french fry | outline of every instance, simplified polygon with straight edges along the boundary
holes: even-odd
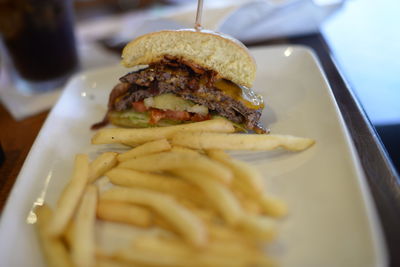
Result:
[[[205,225],[208,230],[208,224],[210,223],[217,218],[217,214],[213,210],[209,209],[206,209],[195,207],[189,202],[184,201],[186,202],[179,201],[179,203],[189,210],[202,221]],[[173,227],[172,228],[170,223],[160,216],[155,216],[154,220],[154,224],[158,226],[159,227],[171,232],[176,233],[176,231]]]
[[[223,224],[212,223],[208,224],[208,229],[210,236],[211,241],[209,242],[236,242],[241,244],[245,244],[251,246],[252,244],[251,239],[248,238],[248,236],[244,235],[240,232],[233,228],[229,227],[228,227],[224,224]]]
[[[237,267],[242,266],[244,267],[246,262],[240,259],[235,258],[235,259],[209,253],[205,250],[198,251],[193,249],[182,242],[169,242],[156,238],[148,237],[142,240],[142,238],[135,242],[134,247],[121,250],[116,253],[115,258],[130,261],[135,264],[145,264],[151,266],[174,267],[183,267],[190,266],[197,267],[228,266]]]
[[[228,167],[232,170],[234,174],[235,180],[239,180],[242,186],[249,187],[252,192],[256,193],[262,193],[265,186],[263,181],[259,172],[258,172],[253,168],[249,165],[244,162],[231,158],[228,154],[221,150],[208,150],[207,155],[211,158],[223,164]]]
[[[90,163],[89,168],[89,176],[88,181],[89,183],[93,183],[95,181],[105,173],[112,168],[117,165],[117,156],[118,154],[114,152],[105,152],[99,156],[92,162]]]
[[[239,201],[240,203],[242,208],[246,214],[259,215],[264,214],[264,212],[259,202],[256,198],[258,196],[252,196],[250,197],[244,194],[240,191],[236,189],[234,185],[232,187],[233,192]]]
[[[64,189],[58,201],[57,206],[54,212],[54,215],[48,226],[48,230],[49,234],[53,236],[57,236],[61,235],[67,226],[77,206],[81,196],[84,190],[88,180],[89,166],[88,155],[78,154],[75,159],[75,164],[73,174],[71,179],[67,186]]]
[[[181,205],[168,195],[144,189],[130,188],[112,188],[102,194],[101,199],[106,200],[123,201],[136,204],[145,205],[149,207],[159,214],[173,226],[177,232],[181,234],[188,242],[195,246],[204,246],[207,241],[207,232],[201,220],[194,215],[191,211]]]
[[[171,152],[189,153],[196,155],[199,155],[199,152],[195,150],[185,147],[181,146],[174,146],[171,148]]]
[[[47,229],[48,225],[51,220],[53,214],[50,208],[45,204],[42,206],[40,206],[35,209],[35,213],[37,217],[37,231],[41,246],[48,265],[50,267],[71,267],[73,266],[67,250],[62,241],[57,237],[53,237],[48,235]]]
[[[208,208],[191,207],[189,206],[188,208],[198,217],[203,221],[203,222],[208,223],[216,219],[217,217],[217,212],[212,209]],[[207,205],[210,206],[211,206],[211,204]],[[185,203],[183,204],[185,205]],[[186,206],[187,208],[187,204]]]
[[[177,267],[196,266],[191,264],[191,262],[187,259],[182,258],[175,255],[166,254],[162,254],[158,252],[141,250],[134,248],[126,248],[117,252],[114,256],[117,260],[129,262],[131,266],[142,265],[148,266],[171,267]]]
[[[163,174],[158,174],[135,171],[135,170],[120,168],[114,168],[106,174],[112,184],[128,187],[140,187],[149,189],[161,192],[168,193],[178,198],[186,198],[193,201],[197,204],[202,205],[203,201],[203,198],[200,192],[197,188],[186,182],[176,178]]]
[[[173,170],[174,174],[194,184],[200,188],[204,192],[207,197],[214,205],[216,209],[221,215],[228,224],[232,225],[236,224],[243,214],[242,210],[239,203],[231,191],[224,185],[214,180],[204,176],[203,174],[184,169]]]
[[[220,163],[213,161],[204,156],[190,153],[168,152],[161,152],[163,153],[154,154],[129,160],[120,163],[119,167],[142,171],[149,171],[153,172],[162,171],[167,171],[177,169],[189,169],[194,172],[198,172],[215,179],[224,183],[230,183],[233,175],[231,171]]]
[[[255,190],[251,187],[244,183],[240,180],[234,179],[231,186],[235,193],[240,196],[238,197],[241,203],[243,208],[251,214],[262,213],[266,215],[279,218],[287,215],[288,211],[286,204],[284,202],[277,198]]]
[[[96,267],[132,267],[132,265],[126,262],[122,262],[112,258],[113,257],[97,257],[96,260]],[[135,264],[134,267],[142,267],[140,266]]]
[[[221,133],[199,132],[177,132],[172,136],[171,143],[172,145],[185,146],[194,149],[199,149],[208,150],[212,149],[233,150],[273,150],[281,147],[287,150],[294,151],[301,151],[306,149],[313,145],[315,141],[311,139],[298,137],[287,135],[276,135],[268,134],[270,135],[258,134],[239,134]]]
[[[71,220],[64,232],[63,234],[63,238],[66,243],[66,244],[69,249],[72,245],[74,237],[74,222],[75,221]]]
[[[156,130],[151,128],[133,129],[112,128],[102,129],[95,134],[92,139],[92,144],[109,144],[113,143],[130,144],[141,144],[145,142],[166,138],[170,138],[174,134],[183,131],[197,131],[220,132],[230,133],[235,131],[234,126],[226,119],[219,118],[217,119],[207,120],[205,121],[185,124],[165,127],[160,127]]]
[[[250,185],[250,183],[238,178],[239,177],[235,177],[231,183],[232,189],[238,193],[241,193],[245,198],[247,197],[252,199],[256,199],[257,197],[258,196],[263,194],[262,189],[264,188],[256,188]]]
[[[238,229],[242,230],[246,234],[250,236],[251,238],[262,241],[269,241],[273,240],[276,236],[277,232],[277,228],[276,221],[272,219],[265,216],[253,216],[249,215],[247,216],[243,216],[238,225]]]
[[[221,150],[208,150],[207,155],[228,167],[232,169],[235,177],[232,186],[245,194],[241,202],[247,207],[245,208],[253,213],[257,210],[257,204],[262,209],[265,214],[275,217],[281,217],[287,214],[287,208],[284,202],[276,198],[267,196],[263,193],[265,186],[260,175],[256,170],[246,163],[232,158],[228,154]]]
[[[288,211],[287,205],[281,200],[277,198],[263,194],[264,195],[258,196],[260,205],[263,210],[265,214],[274,217],[282,217],[286,215],[287,215]]]
[[[132,204],[127,204],[126,202],[112,201],[102,200],[98,203],[97,210],[97,215],[100,219],[104,220],[124,223],[131,224],[142,227],[149,227],[152,223],[152,215],[149,210],[142,207],[136,206]]]
[[[152,141],[138,146],[130,150],[129,151],[118,155],[118,161],[120,161],[121,162],[135,157],[147,155],[156,153],[170,150],[171,149],[171,145],[169,143],[166,139],[160,139],[158,140]]]
[[[170,232],[176,232],[174,227],[167,221],[162,217],[160,216],[154,216],[154,225],[156,225],[158,227]]]
[[[147,236],[139,238],[135,241],[133,249],[136,249],[142,252],[152,252],[156,255],[169,255],[173,260],[174,255],[179,266],[182,263],[187,262],[186,266],[254,266],[252,265],[261,266],[273,266],[273,261],[267,258],[258,250],[239,243],[219,242],[213,242],[209,243],[206,250],[199,250],[188,246],[180,240],[173,238],[164,238],[156,236]]]
[[[117,258],[109,255],[108,255],[97,253],[96,256],[96,267],[150,267],[147,265],[143,265],[136,263],[133,265],[129,262],[116,259]]]
[[[71,256],[75,266],[80,267],[85,267],[94,266],[95,262],[95,236],[94,227],[96,215],[97,193],[97,187],[93,185],[89,185],[86,190],[84,194],[76,215],[75,221],[73,229],[73,238],[71,246]]]

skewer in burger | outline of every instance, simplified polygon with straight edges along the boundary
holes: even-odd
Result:
[[[122,53],[122,64],[129,68],[136,67],[135,71],[130,72],[119,79],[120,83],[115,86],[110,95],[107,114],[101,123],[96,124],[91,128],[98,128],[110,122],[117,126],[141,128],[146,127],[163,126],[207,120],[215,116],[221,116],[231,121],[240,128],[254,131],[258,133],[266,133],[259,121],[264,104],[262,98],[251,90],[252,84],[255,78],[256,68],[255,62],[245,46],[237,40],[225,35],[209,31],[178,30],[176,31],[160,31],[144,35],[127,44]]]

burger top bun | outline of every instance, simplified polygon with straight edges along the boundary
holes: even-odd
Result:
[[[251,87],[255,78],[256,66],[254,59],[249,53],[247,48],[239,41],[229,36],[205,30],[198,31],[187,29],[189,30],[164,31],[154,32],[141,36],[127,44],[123,50],[122,55],[122,64],[127,67],[132,67],[138,65],[146,65],[161,60],[164,55],[176,56],[192,62],[204,68],[216,71],[221,77],[243,86]]]

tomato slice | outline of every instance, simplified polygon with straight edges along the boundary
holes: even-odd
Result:
[[[132,102],[132,105],[133,109],[139,112],[144,112],[148,110],[149,109],[145,106],[143,101],[140,101],[136,102]]]
[[[152,124],[157,124],[158,121],[165,117],[165,112],[159,109],[151,109],[150,112],[150,118],[149,123]]]
[[[209,114],[205,115],[201,115],[201,114],[196,113],[191,116],[191,121],[198,122],[206,120],[210,120],[211,119],[211,115]]]
[[[165,113],[165,118],[172,119],[172,120],[176,120],[185,121],[190,120],[190,116],[189,112],[185,111],[180,111],[166,110]]]

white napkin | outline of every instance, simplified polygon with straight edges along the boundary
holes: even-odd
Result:
[[[217,30],[224,33],[231,35],[242,41],[256,41],[265,40],[271,38],[286,36],[295,36],[319,32],[319,25],[342,4],[342,1],[332,1],[298,0],[282,1],[278,3],[270,1],[252,1],[242,6],[228,16],[219,26]]]
[[[11,82],[9,76],[8,72],[6,72],[6,68],[2,68],[0,78],[0,99],[2,103],[6,108],[10,112],[14,119],[19,120],[48,109],[56,102],[58,98],[60,93],[60,89],[49,92],[33,95],[29,95],[21,92],[17,90]]]

